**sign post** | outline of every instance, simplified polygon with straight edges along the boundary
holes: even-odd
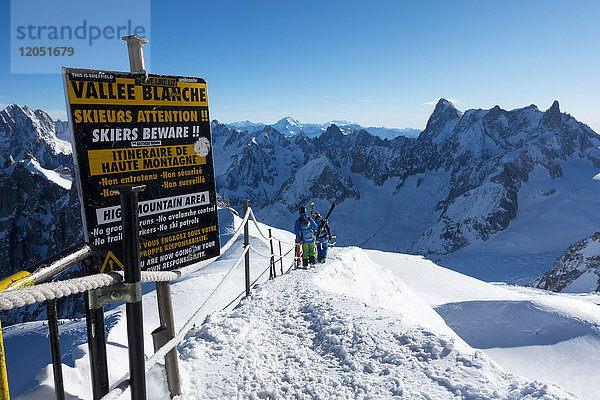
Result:
[[[122,241],[125,265],[126,267],[124,273],[125,283],[133,297],[126,304],[128,346],[131,394],[132,400],[146,400],[145,365],[143,331],[143,320],[141,288],[141,276],[139,246],[139,223],[137,210],[138,206],[138,194],[145,189],[145,185],[135,185],[127,184],[115,186],[115,189],[120,193],[121,207],[123,211],[122,225],[124,237]]]
[[[130,352],[131,391],[133,400],[146,398],[145,386],[141,292],[141,271],[165,271],[184,267],[219,255],[220,247],[214,171],[206,83],[203,78],[146,74],[142,46],[148,41],[135,35],[122,38],[127,41],[131,73],[71,68],[63,68],[63,79],[71,128],[74,160],[86,239],[97,248],[101,258],[100,272],[125,270],[125,283],[121,284],[126,291],[128,337]],[[157,295],[161,326],[173,320],[169,291],[157,284]],[[180,395],[179,376],[168,377],[171,396]],[[172,351],[166,359],[167,372],[178,370],[176,353]],[[173,337],[172,325],[159,339],[155,344]],[[95,300],[92,308],[102,307],[102,303]]]

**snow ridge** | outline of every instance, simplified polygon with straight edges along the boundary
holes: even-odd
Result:
[[[447,327],[441,318],[398,279],[371,261],[360,248],[335,250],[327,264],[315,271],[296,271],[264,284],[231,313],[216,313],[209,316],[202,327],[193,331],[181,347],[183,379],[192,383],[185,386],[183,398],[303,398],[325,399],[386,398],[394,397],[419,399],[576,399],[555,385],[519,378],[501,369],[482,352],[472,349]],[[347,288],[360,287],[348,293]],[[370,276],[367,281],[362,279],[364,274]]]

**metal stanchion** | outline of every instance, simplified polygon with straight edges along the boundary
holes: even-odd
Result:
[[[131,400],[146,400],[144,343],[143,336],[143,321],[141,287],[141,277],[138,210],[138,193],[144,189],[146,185],[131,185],[117,185],[112,189],[119,192],[121,201],[121,216],[122,220],[125,285],[130,289],[133,298],[126,303],[127,331],[129,354]]]
[[[156,282],[157,301],[159,313],[160,327],[156,329],[152,332],[154,351],[157,351],[170,340],[175,337],[175,329],[171,294],[169,282]],[[171,398],[181,395],[181,390],[178,363],[177,349],[175,347],[165,355],[165,367],[167,378],[168,386]]]
[[[55,396],[57,400],[64,400],[65,398],[62,370],[62,366],[60,348],[58,322],[56,299],[46,301],[47,314],[50,338],[55,388]]]
[[[273,245],[272,234],[272,230],[270,227],[268,230],[269,235],[270,247],[270,253],[271,255],[270,260],[271,270],[270,277],[272,278],[276,278],[276,273],[274,255]]]
[[[283,264],[282,247],[280,239],[278,242],[279,246],[280,264],[280,271],[283,276],[284,271],[283,270]]]
[[[88,346],[90,357],[90,367],[92,383],[92,392],[94,400],[99,400],[109,392],[109,385],[106,346],[105,328],[103,306],[93,310],[90,306],[89,292],[85,292],[86,320],[88,342]],[[98,257],[94,256],[83,263],[83,273],[86,276],[99,272]]]
[[[250,266],[249,251],[247,251],[245,255],[245,278],[246,296],[249,296],[250,292]],[[249,245],[249,218],[244,227],[244,251]],[[244,217],[247,215],[249,207],[248,200],[243,200],[243,205]]]

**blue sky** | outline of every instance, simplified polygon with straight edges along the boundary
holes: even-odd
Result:
[[[208,82],[211,117],[226,122],[246,119],[270,123],[288,115],[305,122],[323,122],[335,119],[344,119],[371,126],[423,128],[436,100],[442,97],[455,100],[458,109],[501,107],[511,109],[536,104],[541,109],[547,109],[556,98],[562,109],[600,132],[600,23],[600,2],[594,1],[418,1],[247,1],[151,2],[150,73],[203,76]],[[10,74],[10,1],[0,0],[0,104],[18,103],[48,110],[55,117],[66,116],[60,74]],[[127,60],[124,42],[114,40],[114,46],[123,50],[121,59],[108,57],[100,51],[89,65],[69,65],[102,69],[125,69]],[[69,15],[60,14],[61,22],[68,20]]]

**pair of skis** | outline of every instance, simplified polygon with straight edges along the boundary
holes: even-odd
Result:
[[[335,200],[331,205],[331,206],[326,216],[322,219],[317,231],[316,236],[318,237],[322,232],[332,212],[336,205]],[[311,202],[310,205],[311,217],[314,217],[315,212],[314,211],[314,202]]]

